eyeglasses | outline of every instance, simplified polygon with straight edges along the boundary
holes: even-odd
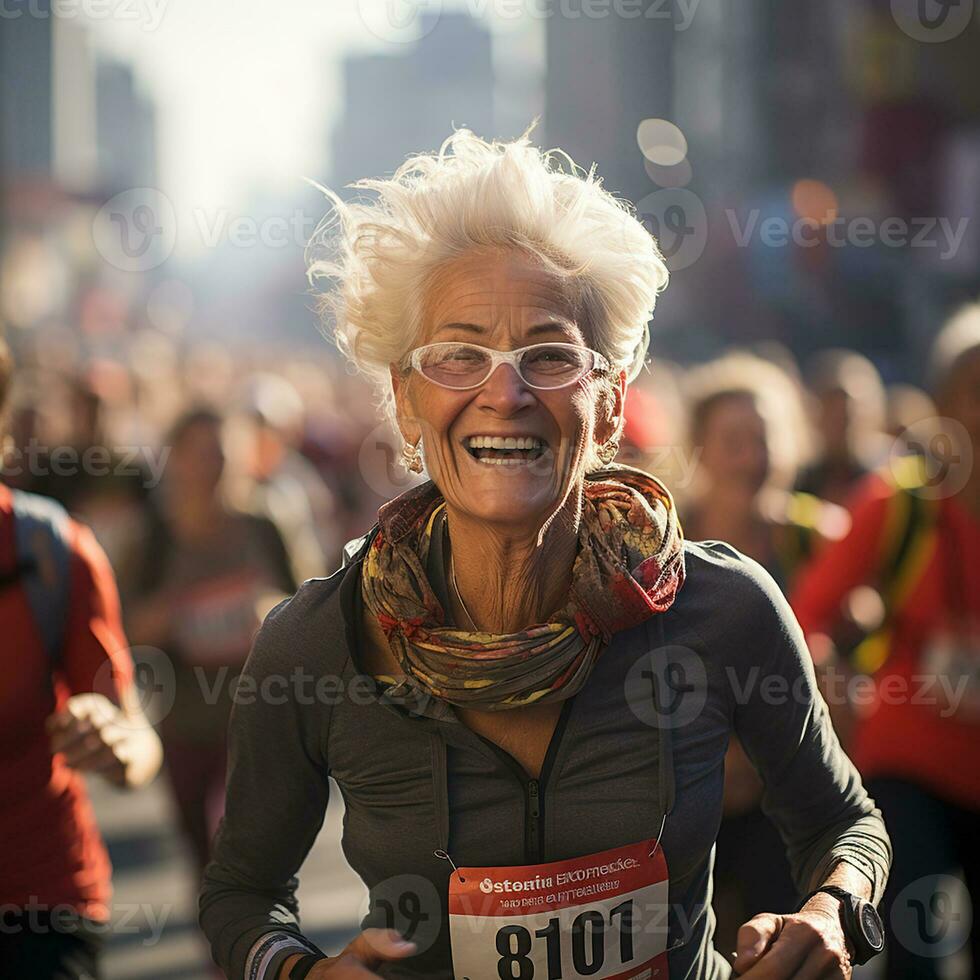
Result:
[[[500,363],[510,364],[525,384],[536,389],[555,389],[573,384],[594,370],[608,371],[612,366],[603,355],[591,349],[568,343],[540,343],[509,351],[502,351],[467,343],[443,342],[422,346],[410,352],[407,363],[429,381],[446,388],[462,390],[478,387],[487,380]]]

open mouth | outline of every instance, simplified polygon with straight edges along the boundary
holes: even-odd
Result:
[[[496,465],[519,465],[531,462],[541,457],[547,447],[547,443],[538,437],[530,436],[507,437],[483,435],[466,437],[463,441],[464,448],[473,458],[482,463]]]

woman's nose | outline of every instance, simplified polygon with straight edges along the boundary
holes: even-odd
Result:
[[[481,405],[503,414],[508,415],[534,403],[535,397],[532,390],[521,378],[513,366],[501,363],[491,374],[480,390],[479,401]]]

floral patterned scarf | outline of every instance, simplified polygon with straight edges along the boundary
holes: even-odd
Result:
[[[399,693],[429,694],[453,704],[488,710],[501,710],[572,697],[584,685],[600,653],[614,634],[669,608],[684,581],[683,536],[669,491],[654,477],[630,467],[614,465],[586,476],[577,551],[567,603],[551,621],[506,634],[465,631],[450,625],[425,570],[436,520],[446,503],[432,481],[413,488],[380,508],[378,530],[363,559],[361,582],[366,609],[377,618],[406,676]]]

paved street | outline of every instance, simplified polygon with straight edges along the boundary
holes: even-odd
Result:
[[[190,863],[176,834],[165,782],[160,778],[150,787],[138,793],[119,793],[96,778],[89,781],[100,825],[108,841],[115,869],[114,924],[105,961],[105,980],[211,980],[220,975],[212,963],[196,924],[196,888]],[[328,951],[344,944],[355,933],[366,891],[344,860],[339,844],[343,807],[339,791],[333,792],[325,826],[300,875],[300,897],[305,931]]]

